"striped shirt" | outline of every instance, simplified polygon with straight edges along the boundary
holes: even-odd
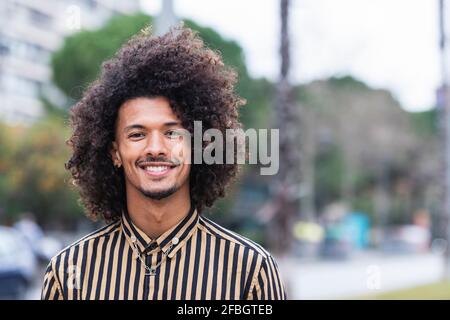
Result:
[[[78,300],[101,299],[178,299],[220,299],[224,300],[269,299],[286,299],[285,289],[276,262],[269,252],[258,244],[219,225],[191,209],[187,216],[156,239],[152,240],[132,222],[128,214],[124,213],[120,219],[88,235],[64,249],[51,260],[45,273],[41,299]]]

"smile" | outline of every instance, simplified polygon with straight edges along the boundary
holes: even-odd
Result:
[[[167,174],[173,167],[168,165],[146,165],[141,167],[141,169],[143,169],[147,175],[154,176],[162,176]]]

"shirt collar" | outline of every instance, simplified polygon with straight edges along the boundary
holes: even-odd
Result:
[[[141,254],[149,254],[156,252],[160,249],[165,253],[172,244],[177,249],[182,246],[195,230],[199,221],[199,216],[196,209],[192,206],[191,207],[189,213],[176,225],[172,227],[157,238],[156,239],[152,239],[147,235],[133,223],[128,213],[125,211],[122,215],[121,223],[123,232],[129,243],[132,247],[136,244]]]

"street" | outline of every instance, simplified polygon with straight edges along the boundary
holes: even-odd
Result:
[[[338,299],[372,295],[393,290],[407,288],[438,281],[442,277],[443,269],[442,256],[433,253],[400,255],[391,256],[376,252],[364,252],[347,261],[303,261],[294,258],[290,258],[282,260],[278,259],[280,270],[287,284],[289,299]]]

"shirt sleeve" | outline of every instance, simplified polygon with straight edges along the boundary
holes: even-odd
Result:
[[[62,290],[61,289],[60,284],[58,280],[55,275],[55,271],[54,273],[53,268],[52,262],[50,262],[46,270],[44,278],[43,285],[41,293],[41,300],[63,300]]]
[[[286,294],[284,285],[282,280],[280,274],[277,263],[272,256],[263,259],[260,266],[259,270],[255,275],[252,282],[247,298],[249,300],[286,300]]]

